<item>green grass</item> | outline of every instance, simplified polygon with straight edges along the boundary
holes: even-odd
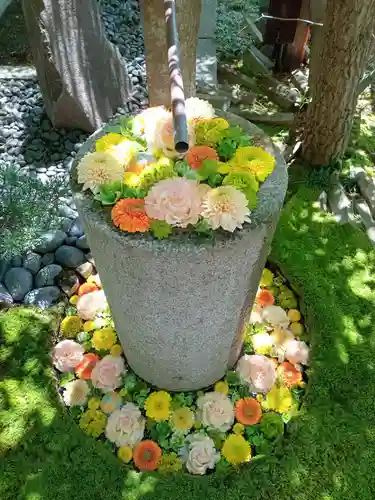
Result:
[[[313,352],[308,389],[302,414],[290,424],[288,433],[272,457],[253,463],[227,475],[214,474],[196,478],[186,475],[162,478],[157,475],[127,472],[103,444],[85,436],[70,419],[61,406],[57,395],[48,353],[51,343],[51,326],[46,317],[25,309],[14,310],[0,316],[0,345],[2,373],[1,394],[5,413],[0,417],[3,428],[1,439],[3,453],[0,474],[0,500],[58,500],[126,499],[163,500],[183,498],[187,500],[205,499],[226,500],[374,500],[375,493],[375,253],[364,234],[349,227],[338,226],[331,217],[320,213],[312,204],[319,192],[301,189],[289,202],[283,212],[273,244],[272,258],[303,296],[304,310],[309,324]]]

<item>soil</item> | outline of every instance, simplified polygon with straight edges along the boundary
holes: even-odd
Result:
[[[31,53],[28,41],[25,22],[23,14],[20,0],[13,0],[0,19],[0,65],[32,65],[32,60]]]

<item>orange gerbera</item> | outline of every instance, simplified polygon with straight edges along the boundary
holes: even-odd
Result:
[[[157,443],[151,440],[144,440],[137,445],[133,451],[133,459],[136,466],[139,470],[143,471],[150,470],[154,470],[157,468],[162,452],[161,448],[159,447]]]
[[[75,367],[75,372],[78,378],[85,380],[90,380],[91,378],[91,374],[93,369],[100,358],[96,354],[92,353],[88,353],[83,356],[83,357],[82,361]]]
[[[282,375],[282,379],[285,385],[286,386],[290,388],[291,387],[298,385],[302,382],[302,374],[292,363],[288,362],[283,362],[280,366],[280,370]]]
[[[85,282],[87,283],[84,283],[79,287],[78,294],[80,296],[84,295],[91,292],[99,290],[99,289],[95,283],[91,283]]]
[[[201,145],[199,146],[195,146],[190,149],[185,158],[190,167],[194,170],[199,170],[204,160],[219,160],[218,155],[214,149],[208,146]]]
[[[270,291],[266,289],[263,289],[259,290],[256,296],[256,302],[262,307],[268,306],[269,305],[273,305],[275,301],[274,297]]]
[[[253,425],[257,424],[260,420],[262,415],[261,405],[256,399],[247,397],[242,399],[238,400],[235,405],[235,413],[237,421],[244,425]]]
[[[121,230],[131,232],[145,232],[149,230],[150,224],[150,220],[145,211],[145,204],[143,199],[129,198],[118,200],[112,211],[112,220],[115,226],[119,227]]]

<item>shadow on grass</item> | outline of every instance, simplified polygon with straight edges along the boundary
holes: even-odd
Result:
[[[199,499],[232,500],[246,499],[311,500],[372,500],[375,496],[375,339],[375,253],[364,234],[346,226],[339,226],[330,216],[322,214],[313,204],[319,192],[301,190],[285,207],[274,239],[271,257],[302,297],[311,339],[312,353],[308,390],[301,415],[288,426],[288,434],[272,455],[262,461],[251,463],[227,475],[217,473],[197,478],[184,474],[165,477],[126,471],[114,455],[99,442],[85,436],[60,407],[47,352],[50,326],[18,317],[15,310],[0,319],[1,332],[7,336],[1,360],[4,371],[3,396],[10,416],[2,419],[5,430],[3,441],[7,446],[0,482],[0,496],[2,500],[36,498],[46,500],[58,498],[62,500],[98,498],[159,500],[183,498],[187,500]],[[27,328],[12,326],[11,321],[19,324],[20,320],[28,324]]]

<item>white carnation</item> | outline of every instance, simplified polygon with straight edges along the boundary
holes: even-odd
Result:
[[[216,464],[220,458],[220,454],[216,451],[214,443],[211,438],[197,434],[195,434],[188,437],[188,445],[186,460],[186,468],[191,474],[198,475],[204,475],[208,469],[214,469]]]
[[[78,179],[78,183],[83,184],[83,190],[91,189],[91,191],[96,192],[98,187],[102,184],[109,183],[122,180],[124,172],[123,166],[110,152],[92,152],[84,156],[79,163],[77,169]]]
[[[132,403],[126,403],[122,408],[113,412],[108,419],[105,432],[107,439],[114,443],[119,447],[126,446],[133,448],[142,440],[145,428],[145,420],[137,406]]]
[[[209,392],[198,398],[197,402],[198,412],[198,418],[200,419],[204,426],[213,428],[224,432],[228,431],[233,424],[234,420],[235,411],[232,403],[226,395],[218,392]]]

